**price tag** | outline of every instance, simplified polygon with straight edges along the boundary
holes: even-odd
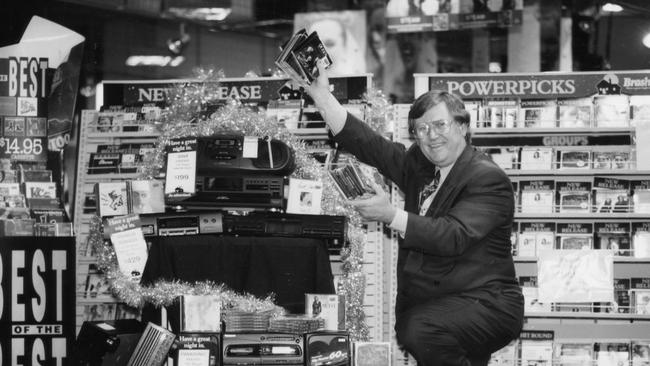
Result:
[[[165,194],[173,196],[188,196],[196,192],[196,188],[195,184],[196,178],[196,163],[197,157],[196,146],[197,144],[196,139],[190,139],[188,140],[172,140],[167,148],[168,153],[167,158],[166,180],[165,187]]]
[[[253,136],[246,136],[244,137],[243,148],[243,157],[246,158],[257,158],[258,156],[258,138]]]
[[[165,194],[184,193],[195,193],[196,151],[186,151],[188,152],[169,153],[168,155],[166,179],[165,190]]]
[[[26,161],[30,162],[43,161],[47,161],[47,145],[46,138],[42,137],[17,137],[5,136],[0,138],[0,158],[4,158],[16,161]]]
[[[115,251],[120,271],[134,282],[139,282],[145,266],[148,257],[147,246],[141,227],[141,222],[139,216],[134,214],[127,215],[104,220],[105,233],[109,235]]]

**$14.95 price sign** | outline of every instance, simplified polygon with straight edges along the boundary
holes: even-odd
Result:
[[[37,161],[47,161],[47,142],[45,137],[20,137],[0,136],[0,158],[6,158],[18,161],[28,161],[32,162]]]

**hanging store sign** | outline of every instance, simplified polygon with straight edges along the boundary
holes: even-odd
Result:
[[[103,98],[100,102],[102,106],[141,106],[147,104],[154,104],[162,108],[166,106],[169,96],[179,84],[187,84],[200,83],[195,80],[162,80],[153,82],[133,81],[127,81],[105,82],[101,84],[103,88]],[[294,89],[288,79],[268,77],[257,78],[235,79],[225,78],[219,81],[215,97],[215,101],[224,101],[231,98],[239,100],[243,103],[248,103],[265,105],[269,101],[289,98],[299,98],[301,92]],[[360,100],[367,91],[368,75],[360,75],[362,76],[336,77],[330,79],[330,83],[333,87],[333,93],[337,99],[344,102],[355,99]],[[307,99],[307,93],[302,94]]]
[[[464,74],[439,76],[422,74],[416,75],[416,79],[426,78],[429,90],[437,89],[444,90],[462,97],[471,99],[494,98],[523,97],[528,99],[569,98],[579,98],[597,95],[650,95],[650,74],[646,72],[624,72],[608,71],[604,72],[543,73],[514,75],[510,74]]]
[[[480,1],[465,3],[458,1],[436,0],[417,3],[404,0],[392,0],[387,3],[386,11],[387,29],[389,33],[423,32],[434,31],[432,32],[467,29],[495,27],[508,27],[522,24],[523,12],[523,2],[519,1],[488,2]]]

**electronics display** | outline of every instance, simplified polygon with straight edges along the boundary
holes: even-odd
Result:
[[[219,135],[197,138],[196,169],[196,192],[190,196],[166,196],[166,204],[173,207],[188,210],[210,207],[282,209],[284,194],[284,176],[290,175],[295,168],[295,156],[293,150],[282,141],[250,138],[242,135]]]
[[[291,214],[275,212],[252,212],[247,215],[235,215],[217,211],[195,211],[161,215],[140,215],[142,229],[145,236],[173,236],[203,234],[223,234],[249,236],[268,236],[313,238],[326,240],[330,252],[338,253],[346,242],[347,220],[345,216]]]
[[[271,365],[302,366],[304,363],[304,344],[303,336],[299,334],[285,333],[225,333],[223,337],[222,360],[223,366],[238,365],[242,366],[251,365]]]
[[[281,236],[326,239],[328,242],[328,247],[331,252],[339,252],[344,245],[346,240],[347,226],[347,220],[345,216],[322,215],[312,215],[292,214],[269,212],[253,212],[245,216],[235,215],[224,215],[223,220],[224,233],[255,236]]]
[[[201,209],[218,207],[239,208],[276,208],[281,209],[283,205],[284,189],[284,178],[279,176],[196,176],[196,193],[189,197],[181,198],[166,197],[167,205],[189,209]]]
[[[295,156],[291,148],[283,142],[275,139],[267,140],[259,138],[253,149],[257,149],[256,158],[245,157],[245,137],[241,135],[219,135],[211,137],[203,137],[198,139],[197,154],[197,176],[210,177],[219,177],[229,175],[262,175],[281,176],[290,175],[295,168]]]
[[[190,212],[184,213],[160,215],[140,215],[142,230],[145,236],[170,236],[185,235],[204,234],[223,233],[222,216],[221,212]]]
[[[233,231],[225,232],[224,217],[226,211],[285,211],[287,199],[286,191],[287,179],[295,169],[296,157],[289,140],[279,137],[275,140],[242,135],[239,130],[208,137],[197,137],[190,151],[192,170],[188,169],[188,193],[194,196],[172,202],[165,199],[164,212],[140,212],[143,231],[147,236],[160,235],[241,235]],[[171,82],[167,81],[154,83],[135,81],[123,83],[102,83],[99,87],[104,98],[97,98],[97,106],[107,106],[102,111],[86,110],[81,114],[77,174],[74,206],[76,228],[80,228],[77,239],[78,259],[92,263],[97,260],[96,253],[86,246],[90,220],[96,213],[97,198],[92,193],[94,183],[106,183],[139,179],[142,174],[139,164],[146,155],[140,148],[146,148],[147,152],[157,145],[160,134],[159,124]],[[287,80],[273,77],[235,80],[221,80],[219,90],[225,97],[238,93],[244,103],[259,102],[262,106],[280,95],[281,89],[288,85]],[[333,235],[326,241],[342,248],[346,231],[345,220],[316,225],[309,216],[307,222],[298,222],[298,229],[288,230],[287,223],[266,226],[262,229],[286,236],[312,238]],[[371,82],[369,75],[331,79],[335,96],[343,102],[360,100]],[[79,303],[77,307],[78,320],[92,306],[115,306],[119,299],[108,296],[91,298],[89,290],[81,290],[77,296]],[[324,128],[311,128],[311,119],[309,126],[295,125],[296,130],[319,130],[318,140],[310,132],[306,142],[307,151],[313,142],[329,144],[323,150],[334,149],[333,143]],[[185,366],[197,364],[193,354],[198,349],[186,349]],[[109,107],[112,112],[119,105],[134,105],[127,101],[135,103],[136,107],[121,108],[112,113],[108,126],[106,125]],[[313,107],[302,112],[314,115],[324,127],[322,120]],[[163,169],[154,177],[166,182],[167,172]],[[82,273],[81,283],[86,284],[87,273]],[[220,355],[216,356],[216,366],[221,365]],[[18,176],[14,174],[13,182],[20,183]],[[96,174],[96,169],[103,170],[105,174]],[[299,90],[293,90],[294,96],[299,96]],[[319,244],[319,255],[324,253]],[[187,80],[178,80],[184,85]],[[76,321],[79,329],[82,322]]]

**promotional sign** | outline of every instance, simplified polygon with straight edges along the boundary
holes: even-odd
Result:
[[[0,48],[0,119],[4,121],[0,135],[0,158],[7,158],[17,161],[46,161],[47,149],[54,151],[62,150],[69,141],[72,125],[83,46],[84,37],[66,28],[35,15],[28,25],[19,43]]]
[[[45,161],[47,157],[47,108],[46,93],[49,88],[47,79],[48,59],[32,57],[10,57],[8,58],[0,58],[0,159],[6,159],[18,161]]]
[[[115,250],[116,255],[120,271],[132,281],[139,283],[147,261],[148,255],[147,247],[141,227],[141,223],[139,215],[135,214],[127,214],[129,215],[107,218],[103,221],[104,234],[109,236]]]
[[[0,360],[2,365],[38,365],[57,366],[69,364],[75,333],[75,238],[67,237],[29,238],[13,237],[4,237],[0,246]]]
[[[188,197],[195,193],[196,189],[195,183],[196,179],[197,147],[197,138],[192,139],[173,139],[166,148],[167,154],[166,180],[165,183],[165,195],[177,197]]]
[[[538,271],[539,301],[543,303],[564,302],[612,302],[614,293],[613,282],[613,254],[611,250],[583,250],[542,250],[538,255]]]

